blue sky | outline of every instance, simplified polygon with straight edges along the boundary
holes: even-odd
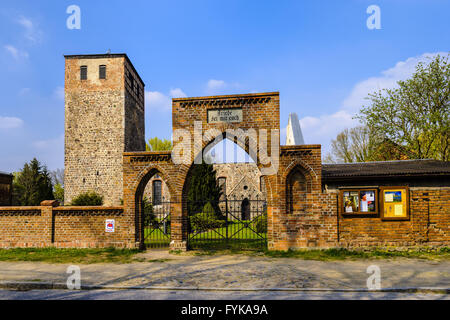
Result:
[[[274,91],[281,91],[281,126],[286,127],[290,111],[298,114],[306,143],[321,143],[325,154],[329,149],[330,141],[341,130],[358,124],[352,117],[360,108],[367,93],[380,88],[391,87],[412,73],[417,62],[440,52],[445,53],[450,50],[450,1],[439,0],[339,1],[255,1],[248,0],[203,1],[78,1],[1,1],[0,8],[0,130],[0,171],[16,171],[34,156],[53,169],[63,168],[64,103],[63,99],[64,73],[64,54],[105,53],[109,48],[114,53],[127,53],[146,84],[146,137],[171,137],[171,97]],[[73,3],[81,8],[81,30],[68,30],[66,8]],[[381,12],[381,30],[369,30],[366,25],[368,5],[379,5]]]

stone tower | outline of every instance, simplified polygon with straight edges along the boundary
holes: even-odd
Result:
[[[104,196],[104,206],[119,205],[123,196],[123,181],[122,156],[125,151],[145,151],[144,94],[144,83],[130,61],[126,54],[103,54],[101,55],[71,55],[65,56],[65,203],[68,204],[80,193],[92,190]]]

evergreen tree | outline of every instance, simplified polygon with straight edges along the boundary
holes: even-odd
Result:
[[[213,167],[213,165],[202,162],[202,164],[194,164],[191,175],[188,192],[188,205],[189,215],[198,213],[202,211],[205,205],[209,202],[213,207],[218,218],[220,218],[219,200],[222,193],[221,189],[216,180],[216,172]]]
[[[14,175],[13,188],[13,201],[14,205],[29,206],[38,206],[44,200],[52,200],[54,199],[52,182],[51,181],[50,175],[46,167],[41,165],[35,157],[31,162],[25,164],[21,172],[19,172]]]

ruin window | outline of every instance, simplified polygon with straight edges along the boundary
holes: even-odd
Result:
[[[221,188],[222,193],[222,197],[226,196],[226,177],[219,177],[218,179],[218,183],[220,190]]]
[[[99,79],[106,79],[106,65],[100,65],[99,68]]]
[[[309,207],[307,201],[307,195],[310,191],[310,188],[308,186],[308,182],[305,176],[301,170],[297,168],[290,172],[287,178],[287,188],[286,192],[287,200],[286,198],[288,211],[291,215],[292,214],[306,213]]]
[[[351,216],[372,215],[378,215],[378,194],[377,189],[344,189],[340,191],[340,210],[343,215]]]
[[[242,201],[241,206],[241,220],[243,221],[247,220],[247,221],[251,219],[250,210],[250,202],[247,197]]]
[[[87,66],[81,66],[80,69],[80,80],[87,80]]]
[[[260,192],[264,192],[263,193],[266,191],[265,184],[264,176],[260,176]]]
[[[153,194],[152,192],[153,201],[153,205],[160,205],[162,201],[162,184],[161,180],[154,180],[152,184],[152,188]]]

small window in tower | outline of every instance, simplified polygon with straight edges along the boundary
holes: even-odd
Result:
[[[80,69],[80,80],[87,80],[87,66],[81,66]]]
[[[99,79],[106,79],[106,65],[100,65],[99,68]]]

